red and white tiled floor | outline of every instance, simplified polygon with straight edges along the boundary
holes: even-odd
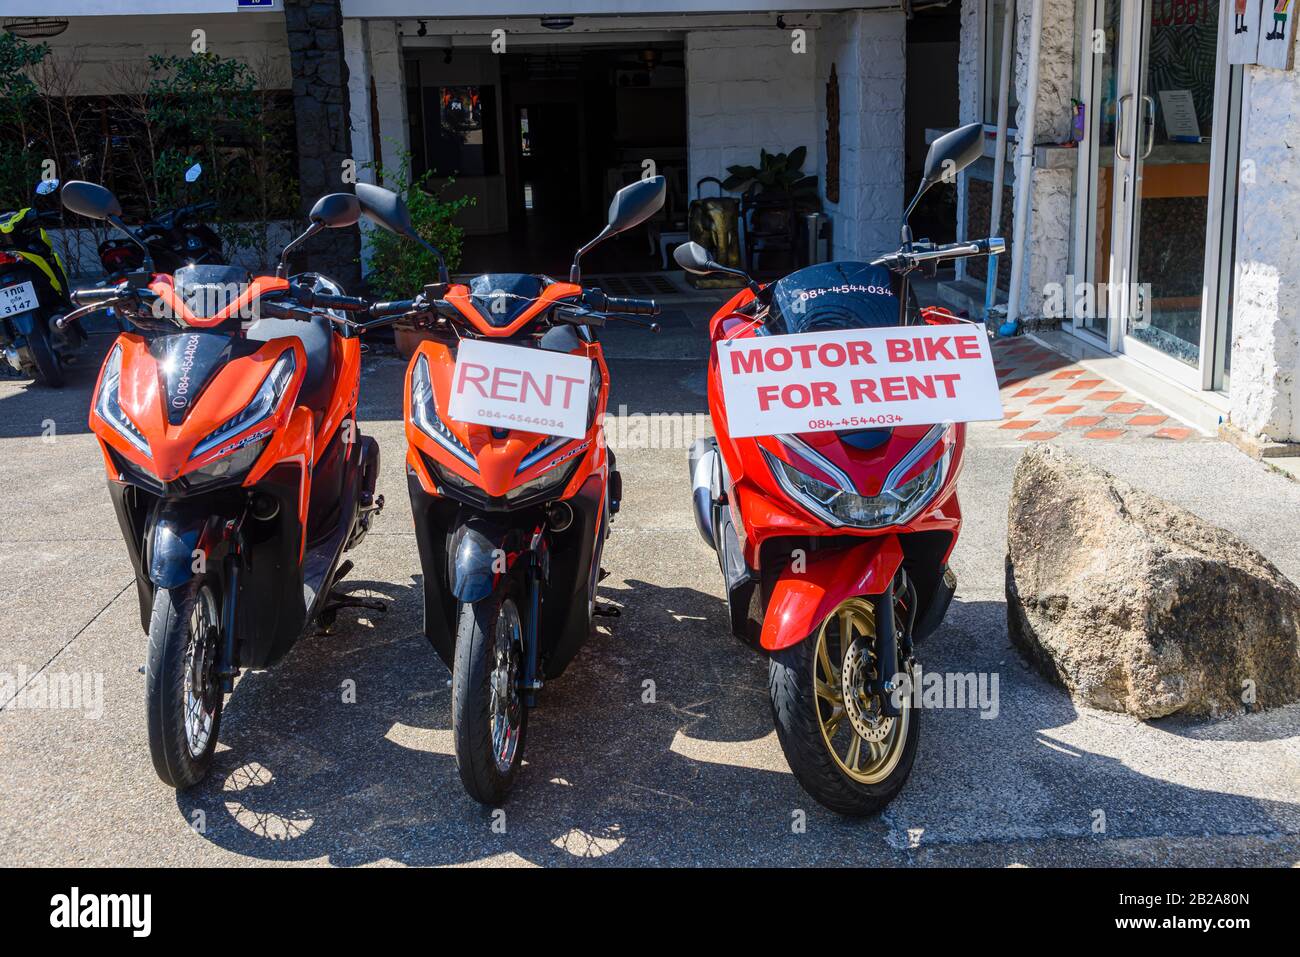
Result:
[[[1073,436],[1096,441],[1120,441],[1138,439],[1180,441],[1201,438],[1200,434],[1183,423],[1146,404],[1142,398],[1081,367],[1072,360],[1025,337],[994,341],[993,354],[1005,415],[1000,427],[1012,438],[1030,442]]]

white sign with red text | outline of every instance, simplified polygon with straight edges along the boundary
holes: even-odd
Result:
[[[1003,413],[988,338],[982,329],[966,323],[935,326],[869,328],[723,340],[717,347],[730,435],[740,437],[1002,419]]]
[[[453,375],[448,415],[455,420],[543,434],[579,438],[586,434],[590,390],[591,360],[582,356],[465,338],[459,346]]]

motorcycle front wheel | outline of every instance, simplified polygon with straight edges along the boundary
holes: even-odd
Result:
[[[868,691],[878,672],[873,607],[865,598],[851,598],[837,606],[807,639],[772,654],[769,666],[769,690],[778,738],[792,770],[802,787],[823,806],[844,815],[863,816],[879,812],[901,791],[914,763],[919,733],[918,713],[906,695],[901,699],[899,717],[884,717],[879,696]],[[901,661],[888,671],[890,677],[904,669]]]
[[[151,757],[158,776],[166,784],[178,789],[192,787],[207,775],[217,743],[224,696],[221,690],[217,659],[220,639],[221,608],[213,587],[207,582],[193,582],[173,589],[156,589],[150,625],[146,682],[147,729]]]
[[[459,605],[452,687],[452,727],[458,771],[465,789],[478,803],[495,807],[503,803],[510,792],[522,761],[528,711],[518,688],[523,670],[524,641],[523,625],[515,595],[508,582],[485,599]]]

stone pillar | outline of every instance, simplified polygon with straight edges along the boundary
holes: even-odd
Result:
[[[1022,320],[1040,319],[1044,316],[1045,287],[1050,284],[1066,285],[1069,266],[1074,168],[1045,169],[1034,168],[1026,242],[1029,247],[1020,300]],[[1074,65],[1074,0],[1042,0],[1039,78],[1034,135],[1033,144],[1058,144],[1069,140],[1072,123],[1071,99]],[[1031,12],[1031,0],[1018,0],[1015,35],[1016,59],[1013,72],[1019,106],[1014,123],[1021,132],[1027,103]],[[1018,182],[1013,185],[1013,195],[1018,193],[1022,185]]]
[[[906,65],[906,20],[897,10],[874,12],[853,11],[825,19],[818,34],[818,124],[823,140],[828,119],[825,110],[825,86],[834,63],[839,85],[840,202],[824,204],[832,220],[833,254],[836,259],[869,259],[897,248],[904,205],[904,108]],[[824,158],[820,174],[825,177]]]
[[[1243,160],[1237,210],[1237,232],[1231,350],[1230,423],[1252,439],[1300,443],[1300,394],[1296,393],[1300,370],[1300,216],[1300,156],[1295,148],[1300,114],[1300,73],[1248,65],[1243,96],[1240,154]]]
[[[343,50],[342,19],[338,0],[285,0],[285,20],[292,70],[300,190],[304,217],[321,194],[349,190],[342,178],[345,160],[353,159],[349,123],[348,73]],[[311,239],[295,256],[291,266],[295,271],[306,268],[329,274],[351,291],[360,285],[359,243],[356,229],[328,230]]]

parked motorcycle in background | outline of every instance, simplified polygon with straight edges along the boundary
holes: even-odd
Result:
[[[165,212],[131,231],[131,238],[110,238],[99,245],[98,254],[110,284],[120,281],[122,277],[143,267],[146,249],[156,271],[172,275],[183,266],[195,264],[225,265],[221,239],[212,228],[203,222],[203,216],[215,210],[216,202],[205,201],[179,207]],[[187,170],[184,177],[187,184],[195,183],[202,175],[202,165],[196,163]]]
[[[529,712],[545,682],[560,676],[590,635],[603,545],[623,494],[612,451],[605,447],[602,419],[609,395],[609,373],[595,331],[611,318],[658,327],[633,317],[658,315],[653,300],[619,299],[581,285],[579,259],[599,242],[644,222],[663,205],[666,186],[662,176],[625,186],[613,199],[606,228],[575,255],[568,283],[529,274],[482,274],[466,284],[449,285],[445,271],[414,300],[374,304],[371,316],[409,316],[434,337],[420,344],[408,367],[405,394],[408,484],[423,575],[425,634],[452,673],[452,728],[458,769],[466,791],[481,804],[498,805],[507,798],[522,762]],[[365,213],[393,232],[420,243],[399,196],[369,184],[356,185]],[[457,393],[527,398],[531,381],[535,393],[499,417],[467,421],[452,416]],[[540,397],[546,392],[555,404],[572,383],[566,407],[573,423],[566,429]],[[567,376],[538,370],[573,368]]]
[[[189,263],[171,274],[138,271],[110,288],[79,290],[72,296],[82,307],[63,321],[110,306],[132,324],[110,348],[93,394],[89,425],[101,444],[111,497],[135,572],[141,625],[147,634],[146,705],[149,751],[160,779],[179,790],[204,779],[215,752],[224,701],[241,669],[266,667],[281,659],[314,622],[327,619],[341,606],[368,603],[331,594],[352,566],[341,555],[361,541],[384,501],[374,493],[380,464],[378,446],[356,424],[363,327],[340,310],[366,305],[320,275],[283,279],[289,250],[325,228],[351,228],[361,213],[355,195],[340,193],[322,197],[310,213],[311,226],[284,250],[277,275],[253,277],[237,267]],[[121,207],[111,192],[95,184],[71,181],[63,188],[63,204],[74,213],[113,224],[139,245],[147,265],[151,252],[121,224]]]
[[[0,215],[0,348],[6,361],[18,373],[31,376],[41,384],[57,388],[64,384],[64,357],[85,341],[85,334],[79,321],[56,327],[57,320],[73,309],[67,272],[44,227],[58,223],[62,216],[57,209],[42,211],[29,207]],[[53,195],[59,187],[59,180],[42,180],[34,191],[41,197]]]
[[[957,586],[948,564],[962,521],[956,493],[966,434],[965,423],[840,430],[737,438],[730,435],[717,346],[729,340],[844,329],[909,325],[910,274],[944,260],[999,253],[1004,241],[994,238],[943,246],[913,241],[905,224],[901,249],[871,262],[834,262],[810,266],[762,288],[744,273],[717,263],[696,243],[678,247],[675,259],[687,272],[739,274],[750,283],[712,317],[708,396],[716,437],[697,441],[689,456],[695,519],[704,541],[718,553],[733,634],[769,657],[769,694],[779,742],[798,781],[818,802],[842,814],[876,813],[899,793],[914,763],[920,718],[907,695],[896,695],[898,676],[913,674],[917,642],[939,627]],[[930,147],[923,184],[903,220],[930,186],[974,161],[982,149],[982,129],[976,123],[945,135]],[[923,308],[921,322],[942,325],[961,321],[940,309]]]

